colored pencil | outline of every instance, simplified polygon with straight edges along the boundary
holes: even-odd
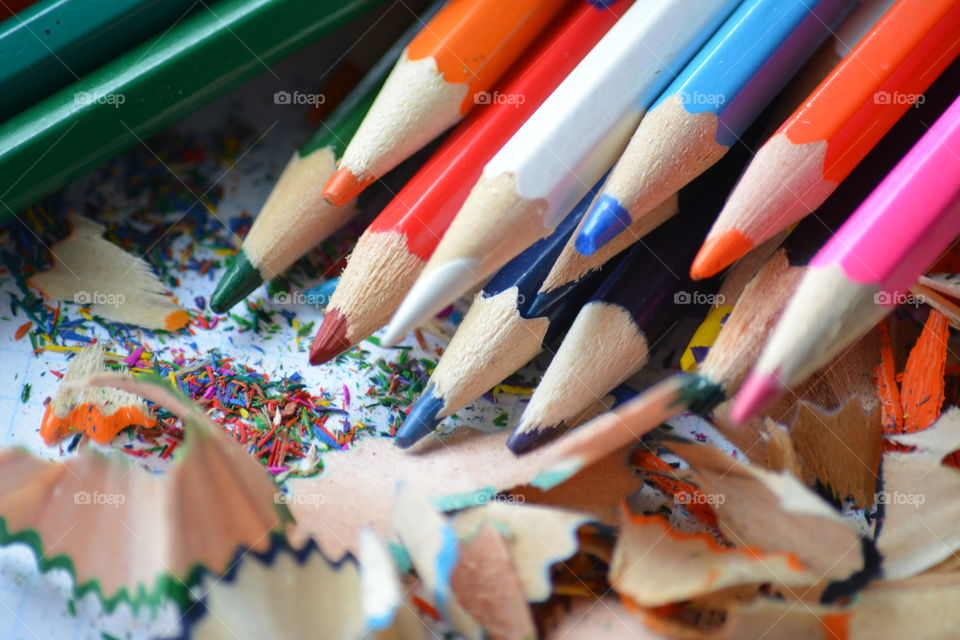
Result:
[[[643,220],[643,225],[638,224],[628,232],[621,234],[592,254],[585,255],[576,249],[576,239],[585,222],[584,218],[554,264],[536,296],[531,308],[535,310],[545,309],[559,301],[579,280],[600,267],[610,259],[630,247],[648,232],[647,227],[654,228],[675,215],[679,209],[678,194],[673,194],[652,210]]]
[[[745,0],[657,100],[643,119],[589,215],[578,237],[582,253],[591,254],[716,162],[724,155],[856,4],[857,0]]]
[[[217,313],[223,313],[245,298],[264,282],[281,274],[317,244],[338,229],[355,215],[357,209],[352,206],[335,207],[323,199],[320,186],[334,171],[336,162],[370,106],[388,74],[404,48],[420,30],[421,23],[416,20],[384,54],[322,124],[311,138],[294,153],[253,223],[240,249],[223,274],[210,299],[210,308]],[[421,19],[427,19],[440,8],[442,2],[435,2]]]
[[[0,223],[66,184],[264,70],[264,66],[274,63],[382,1],[374,0],[221,0],[214,11],[208,8],[192,14],[167,31],[147,41],[0,125]]]
[[[777,108],[771,118],[776,127],[762,138],[766,141],[807,98],[853,49],[897,0],[870,0],[859,5],[834,31],[832,35],[807,62],[784,89],[777,101]]]
[[[452,0],[422,29],[405,50],[345,151],[337,170],[324,187],[323,194],[332,204],[345,205],[375,179],[383,175],[439,134],[456,123],[474,107],[494,98],[487,91],[516,60],[562,8],[566,0]]]
[[[99,0],[43,0],[0,24],[0,57],[4,62],[0,69],[0,122],[7,119],[137,45],[144,40],[164,31],[196,7],[194,0],[114,0],[105,3]]]
[[[876,0],[862,5],[841,24],[836,33],[808,62],[768,111],[759,118],[760,122],[782,123],[807,96],[833,69],[873,26],[885,10],[893,4],[894,0]],[[576,231],[573,239],[564,250],[546,279],[533,308],[540,304],[548,304],[554,295],[562,295],[563,288],[594,268],[598,267],[677,212],[676,193],[641,217],[634,220],[627,229],[589,255],[582,253],[576,248],[580,230]],[[753,127],[741,137],[744,145],[752,148],[756,141],[767,139],[772,132],[767,130],[769,123],[761,127]],[[758,257],[752,268],[739,270],[741,276],[749,274],[741,284],[745,284],[767,258],[769,254]],[[782,237],[770,246],[769,251],[775,250],[782,241]],[[729,277],[725,277],[723,286],[730,292]],[[585,218],[581,223],[581,230],[586,222]]]
[[[519,454],[558,431],[599,397],[623,382],[646,364],[650,349],[687,313],[706,307],[708,292],[701,288],[696,292],[684,270],[697,247],[689,239],[706,230],[713,218],[707,211],[697,210],[670,220],[629,251],[578,313],[535,391],[506,446]]]
[[[729,0],[652,0],[632,7],[505,145],[491,159],[418,280],[394,316],[383,339],[390,345],[539,239],[549,234],[563,216],[612,165],[648,106],[738,4]]]
[[[545,346],[561,337],[579,308],[599,283],[598,276],[582,280],[578,289],[547,314],[532,316],[527,313],[527,308],[542,280],[586,211],[595,191],[584,198],[550,236],[537,242],[507,264],[488,282],[477,296],[439,361],[422,396],[412,408],[396,436],[396,445],[408,448],[433,431],[443,419],[461,409],[535,357]]]
[[[323,322],[311,346],[310,363],[320,364],[355,345],[385,324],[413,284],[479,176],[483,166],[550,94],[610,28],[632,1],[619,0],[600,10],[592,3],[577,1],[535,47],[528,52],[502,85],[503,95],[524,97],[523,102],[500,102],[482,106],[460,124],[434,155],[365,231],[356,245],[327,308]]]
[[[804,276],[807,266],[830,236],[870,193],[916,140],[923,136],[928,124],[949,105],[960,81],[960,62],[955,62],[927,92],[927,100],[916,109],[912,109],[881,141],[843,183],[817,210],[816,214],[802,221],[743,289],[712,345],[694,372],[673,376],[649,388],[608,418],[601,429],[604,451],[612,452],[673,416],[685,411],[707,415],[737,392],[781,314]]]
[[[723,203],[716,194],[726,193],[735,182],[751,155],[749,145],[738,145],[717,164],[681,191],[677,200],[680,212],[687,212],[688,216],[681,215],[680,219],[666,223],[671,226],[682,225],[692,230],[693,237],[707,227]],[[540,418],[532,413],[524,417],[511,439],[510,446],[515,452],[524,451],[540,443],[550,435],[556,432],[559,425],[550,418]],[[577,278],[571,278],[547,292],[543,286],[531,305],[531,309],[541,312],[563,302],[565,291]],[[680,268],[673,265],[675,253],[683,254],[683,247],[679,246],[671,250],[657,252],[673,267],[676,274]],[[755,140],[765,124],[758,121],[745,136],[747,140]],[[605,246],[593,256],[609,251],[610,247],[623,242],[624,233]],[[689,214],[694,214],[702,225],[699,229],[689,221]],[[579,376],[579,384],[590,384],[588,376]],[[528,411],[538,411],[531,401]],[[570,249],[574,241],[565,246],[565,252]],[[634,285],[638,288],[645,277]],[[625,341],[618,336],[617,344]],[[553,269],[547,278],[554,277]],[[700,294],[713,293],[701,290]],[[690,259],[688,254],[681,259]],[[654,265],[652,269],[656,271],[658,267]],[[574,250],[574,254],[581,255]]]
[[[562,300],[566,290],[586,274],[603,264],[606,260],[640,240],[679,211],[689,211],[700,210],[709,212],[715,217],[722,204],[717,194],[727,193],[733,185],[752,155],[751,149],[754,142],[760,139],[767,128],[768,115],[777,111],[779,105],[771,107],[743,134],[742,138],[718,164],[711,168],[687,187],[669,197],[646,215],[632,222],[628,229],[590,255],[584,255],[577,247],[577,235],[584,225],[584,219],[546,278],[531,308],[535,310],[546,309]]]
[[[809,268],[762,353],[753,372],[737,398],[731,416],[735,422],[742,421],[770,403],[781,392],[804,380],[871,328],[900,302],[915,282],[960,235],[960,101],[959,97],[892,171],[812,261]]]
[[[708,277],[727,266],[761,242],[805,216],[826,199],[906,111],[921,98],[924,91],[960,53],[960,3],[956,0],[899,0],[876,25],[758,152],[708,235],[691,271],[694,278]]]

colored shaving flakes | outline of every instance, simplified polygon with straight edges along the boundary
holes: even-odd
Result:
[[[817,576],[806,570],[791,553],[765,553],[751,547],[723,547],[710,534],[684,534],[674,530],[663,516],[632,515],[625,510],[613,560],[610,569],[610,579],[617,592],[627,596],[641,606],[654,607],[695,599],[736,587],[769,583],[786,587],[811,585],[817,581]]]
[[[856,505],[866,508],[873,503],[883,444],[880,413],[878,409],[868,414],[864,412],[859,401],[852,397],[838,411],[828,411],[804,401],[799,402],[797,416],[790,428],[790,439],[799,461],[807,476],[806,481],[811,485],[818,481],[830,491],[835,499],[841,500],[850,495]]]
[[[741,547],[754,548],[764,553],[790,554],[797,559],[797,565],[815,576],[817,590],[823,598],[834,598],[855,591],[863,582],[875,576],[879,568],[871,542],[863,536],[829,504],[791,475],[771,472],[760,467],[740,462],[712,447],[672,438],[663,443],[690,464],[688,476],[711,501],[718,518],[719,530],[726,539]],[[792,592],[797,597],[808,597],[815,591],[796,587]]]
[[[455,572],[463,562],[464,552],[449,519],[432,505],[427,497],[409,485],[399,484],[397,488],[393,516],[393,524],[396,534],[406,550],[413,568],[432,597],[432,601],[440,615],[451,624],[454,630],[463,637],[473,640],[482,640],[483,629],[473,615],[464,608],[459,599],[465,587],[479,585],[469,585],[471,576],[463,577],[461,567],[460,589],[455,589],[453,582]],[[475,609],[481,609],[481,613],[496,614],[474,600]]]
[[[78,455],[59,462],[44,462],[24,451],[7,448],[0,456],[0,509],[4,542],[24,541],[34,549],[42,568],[66,567],[72,572],[77,592],[96,591],[109,609],[122,599],[136,607],[145,603],[156,607],[165,596],[185,606],[188,586],[196,581],[199,567],[218,574],[224,571],[238,548],[265,550],[272,532],[282,527],[285,510],[275,502],[275,488],[266,473],[191,403],[160,383],[107,374],[71,384],[73,389],[110,386],[145,397],[180,416],[185,422],[186,440],[169,471],[161,476],[133,467],[129,458],[113,453],[107,456],[85,447]]]
[[[629,463],[629,450],[614,451],[603,463],[592,466],[563,484],[546,491],[528,486],[557,455],[554,446],[547,446],[521,457],[505,457],[503,452],[509,428],[492,434],[480,434],[467,430],[458,430],[448,436],[427,439],[409,452],[399,449],[388,439],[364,437],[347,451],[332,452],[324,457],[324,473],[310,478],[292,478],[286,483],[288,504],[297,523],[294,538],[301,541],[312,535],[327,556],[337,560],[346,553],[357,554],[359,529],[368,528],[385,540],[396,541],[390,525],[394,507],[394,487],[401,482],[426,495],[438,508],[447,511],[482,505],[499,500],[544,504],[562,507],[587,514],[591,520],[613,525],[617,522],[617,505],[642,486],[642,479],[634,473]]]
[[[535,637],[535,628],[533,619],[505,537],[493,525],[485,524],[472,535],[459,541],[459,556],[451,578],[451,587],[465,611],[473,617],[489,637],[507,640],[522,640]]]
[[[83,380],[93,375],[108,372],[104,361],[105,353],[102,343],[96,343],[82,349],[70,363],[61,385],[46,409],[40,428],[40,434],[46,444],[51,445],[77,433],[83,433],[99,444],[107,444],[121,431],[131,425],[151,430],[158,422],[142,399],[133,394],[108,388],[88,387],[78,390],[69,390],[63,385]]]
[[[180,330],[189,322],[189,316],[164,290],[163,285],[152,272],[148,263],[102,238],[105,227],[84,217],[73,217],[73,231],[65,239],[51,248],[55,267],[31,278],[30,283],[42,292],[47,299],[54,301],[67,301],[88,306],[93,314],[115,322],[168,331]]]

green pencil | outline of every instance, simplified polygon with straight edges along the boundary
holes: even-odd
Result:
[[[192,0],[42,0],[0,24],[0,101],[0,122],[7,119],[151,37],[166,30],[199,4]]]
[[[224,273],[210,300],[210,308],[217,313],[223,313],[241,301],[263,283],[281,274],[297,260],[351,219],[357,213],[353,205],[333,206],[322,197],[323,186],[336,169],[336,164],[376,97],[382,85],[404,48],[443,3],[439,0],[431,5],[420,19],[415,21],[376,63],[305,144],[294,153],[256,218],[242,246]]]
[[[28,207],[46,195],[90,171],[98,165],[264,70],[264,66],[275,62],[383,0],[222,0],[204,5],[173,28],[135,48],[31,108],[0,125],[0,222]]]

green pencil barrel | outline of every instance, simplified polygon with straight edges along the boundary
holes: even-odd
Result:
[[[52,0],[42,0],[0,24],[0,107],[0,122],[11,117],[153,36],[168,29],[199,4],[192,0]]]
[[[273,63],[383,0],[223,0],[203,7],[169,31],[137,47],[0,126],[0,223],[118,154],[264,70],[264,65]]]

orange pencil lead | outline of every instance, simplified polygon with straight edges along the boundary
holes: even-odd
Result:
[[[368,186],[378,178],[374,176],[365,176],[361,178],[356,176],[349,169],[341,168],[334,172],[324,187],[323,196],[327,202],[335,206],[342,206],[347,204]]]
[[[711,277],[740,258],[754,248],[755,244],[745,235],[737,230],[728,230],[717,236],[707,238],[694,260],[690,273],[692,279],[699,280]]]

